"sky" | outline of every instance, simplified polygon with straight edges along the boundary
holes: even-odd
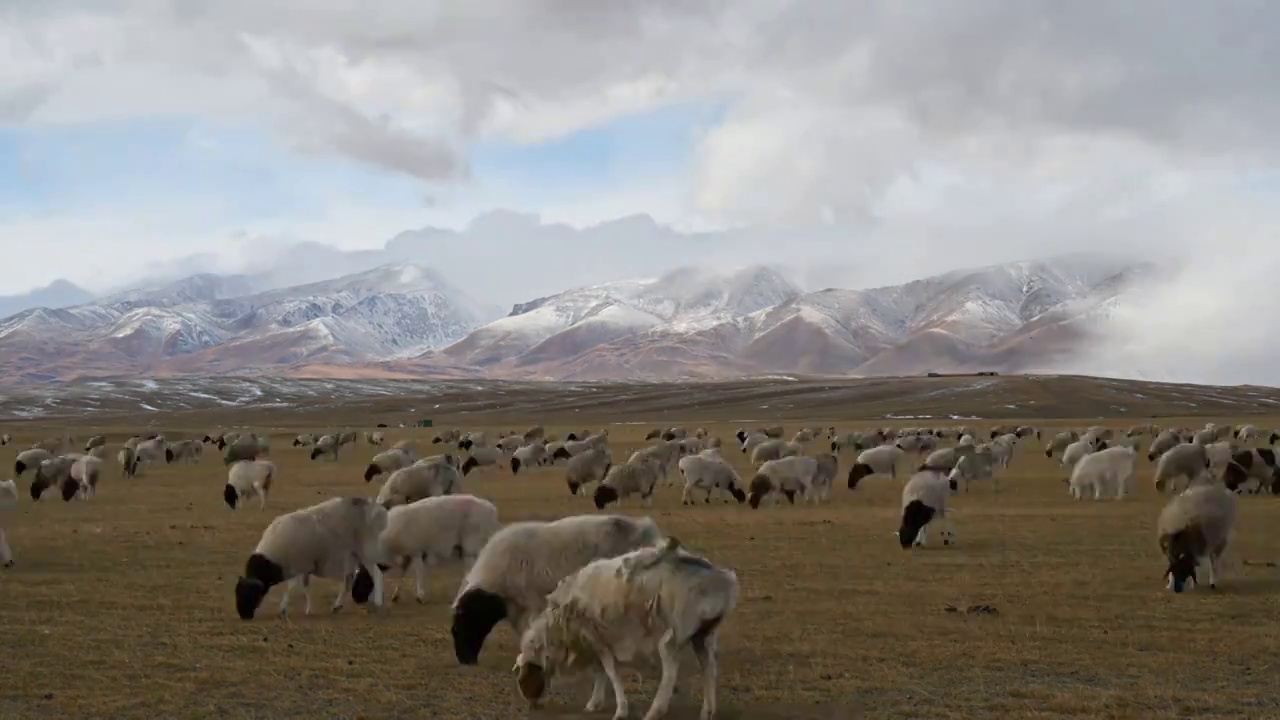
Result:
[[[481,263],[505,269],[467,275],[473,294],[501,304],[561,288],[684,263],[644,253],[648,233],[712,232],[682,260],[704,263],[789,262],[824,287],[887,284],[957,267],[1097,249],[1177,261],[1182,269],[1168,284],[1127,305],[1107,329],[1112,339],[1089,370],[1280,382],[1269,367],[1280,333],[1270,307],[1280,300],[1280,141],[1280,4],[1263,1],[1064,3],[1053,0],[968,0],[962,3],[825,0],[474,0],[465,4],[411,0],[10,0],[0,5],[0,251],[25,268],[3,290],[18,294],[62,277],[99,292],[151,273],[193,269],[237,271],[299,261],[284,249],[303,241],[348,250],[376,250],[402,232],[434,227],[465,229],[510,209],[525,219],[440,251],[444,271]],[[587,228],[648,215],[619,240],[575,245],[547,227]],[[576,257],[520,283],[521,257]]]

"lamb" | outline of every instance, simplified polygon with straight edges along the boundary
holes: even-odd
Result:
[[[378,476],[392,473],[415,463],[408,452],[395,448],[376,453],[372,458],[364,473],[364,479],[366,483],[371,481]]]
[[[286,618],[290,594],[294,586],[301,585],[304,593],[304,614],[311,614],[310,578],[314,576],[343,581],[343,585],[331,610],[335,612],[341,609],[357,565],[368,568],[373,580],[373,599],[375,607],[381,609],[383,597],[383,577],[378,565],[378,541],[388,522],[388,510],[364,498],[338,497],[275,518],[264,531],[236,584],[235,593],[237,613],[244,620],[251,620],[271,587],[289,581],[281,596],[279,611],[281,617]]]
[[[946,477],[950,480],[957,481],[962,478],[965,483],[965,493],[969,491],[970,484],[973,480],[992,479],[993,492],[999,492],[998,482],[994,472],[998,462],[991,446],[984,445],[968,453],[959,456],[955,464]],[[942,466],[931,465],[927,462],[921,467],[930,467],[941,469]]]
[[[950,545],[954,540],[954,531],[949,516],[945,513],[948,494],[957,490],[956,479],[951,479],[940,469],[924,467],[912,475],[902,489],[902,514],[900,526],[897,534],[900,545],[905,550],[926,544],[926,527],[937,519],[943,522],[943,545]]]
[[[15,460],[14,469],[15,475],[20,478],[27,469],[32,468],[37,468],[45,461],[53,457],[52,453],[41,448],[32,448],[23,451],[18,454]]]
[[[593,448],[574,457],[570,460],[566,469],[566,481],[571,494],[576,495],[588,484],[602,482],[612,466],[612,454],[608,449]]]
[[[18,490],[16,482],[12,479],[0,481],[0,567],[9,568],[14,565],[12,553],[7,541],[5,517],[14,511],[17,505],[18,497]]]
[[[784,441],[780,439],[771,439],[755,447],[751,454],[752,465],[759,466],[766,462],[802,454],[802,447],[797,444]]]
[[[540,705],[553,678],[591,669],[596,679],[586,709],[591,713],[605,706],[606,681],[613,686],[616,706],[615,719],[627,717],[630,709],[617,665],[655,654],[661,658],[662,676],[646,717],[655,720],[666,715],[677,682],[680,652],[691,646],[705,677],[700,718],[711,720],[716,714],[717,632],[725,617],[735,608],[739,589],[736,574],[682,550],[674,537],[662,548],[644,548],[616,558],[594,561],[560,583],[547,599],[546,608],[522,635],[515,667],[519,692],[533,706]]]
[[[505,456],[499,447],[473,447],[470,457],[462,464],[461,471],[464,476],[470,473],[473,469],[483,466],[501,469]]]
[[[1203,469],[1187,490],[1173,497],[1160,514],[1157,523],[1157,538],[1160,549],[1169,562],[1165,573],[1168,580],[1167,589],[1182,593],[1188,582],[1198,584],[1196,570],[1203,560],[1209,560],[1209,588],[1216,588],[1222,557],[1234,532],[1236,516],[1236,502],[1234,494],[1214,481],[1212,474]]]
[[[1147,457],[1149,461],[1153,462],[1170,449],[1180,444],[1182,440],[1178,433],[1172,430],[1164,430],[1158,434],[1149,447]]]
[[[727,492],[740,503],[746,501],[746,494],[742,489],[743,483],[732,466],[717,455],[713,457],[705,454],[685,456],[679,460],[678,466],[685,482],[682,498],[682,504],[688,505],[692,504],[692,494],[695,489],[704,490],[706,494],[704,502],[709,504],[712,492],[718,489]]]
[[[428,497],[455,494],[460,493],[462,488],[462,474],[450,464],[439,462],[422,464],[416,464],[393,472],[381,487],[376,497],[376,502],[387,509]]]
[[[336,463],[339,459],[339,451],[342,444],[338,436],[332,435],[324,435],[317,440],[310,454],[310,459],[315,460],[320,457],[329,457]]]
[[[1186,477],[1189,483],[1201,474],[1201,471],[1211,466],[1204,444],[1190,442],[1177,445],[1160,456],[1153,480],[1157,492],[1164,492],[1168,485],[1172,490],[1172,481],[1180,477]]]
[[[1068,481],[1069,491],[1072,497],[1078,500],[1084,498],[1087,492],[1092,491],[1094,500],[1101,500],[1106,493],[1112,492],[1118,500],[1132,492],[1135,472],[1137,454],[1133,449],[1125,446],[1116,446],[1092,453],[1081,459],[1074,467]]]
[[[230,510],[235,510],[239,500],[257,496],[260,501],[260,510],[264,510],[276,469],[273,463],[267,460],[242,460],[233,464],[228,471],[228,479],[224,487],[224,501]]]
[[[1269,448],[1255,448],[1234,453],[1231,460],[1222,472],[1222,483],[1230,490],[1238,492],[1244,490],[1244,486],[1252,481],[1252,492],[1259,492],[1264,486],[1274,494],[1280,495],[1280,467],[1277,467],[1275,450]]]
[[[611,467],[594,492],[593,501],[597,509],[603,509],[610,504],[617,503],[630,496],[638,494],[651,507],[654,489],[662,473],[662,467],[655,458],[643,457],[636,461],[631,461]]]
[[[893,445],[882,445],[864,451],[857,456],[855,464],[851,467],[848,476],[848,488],[853,491],[859,482],[864,478],[877,474],[887,474],[896,479],[896,467],[905,454],[901,449]]]
[[[651,518],[613,515],[577,515],[550,522],[531,521],[511,523],[492,536],[465,577],[453,604],[452,634],[456,659],[463,665],[476,665],[485,640],[498,622],[507,619],[521,637],[528,624],[545,607],[547,595],[554,591],[559,582],[593,560],[614,557],[645,546],[654,546],[663,541],[662,533]]]
[[[797,493],[807,497],[813,492],[812,482],[818,471],[818,463],[815,458],[804,456],[793,456],[769,461],[761,465],[749,484],[748,503],[752,509],[757,509],[764,498],[772,495],[776,499],[776,494],[784,495],[792,505]]]
[[[547,461],[549,456],[546,451],[546,446],[538,442],[520,447],[513,454],[511,460],[511,468],[513,475],[518,473],[522,467],[534,467],[542,465]]]
[[[379,537],[380,560],[378,567],[385,574],[393,567],[399,567],[400,579],[390,601],[397,602],[402,582],[410,567],[414,567],[416,598],[419,603],[425,603],[428,565],[443,566],[458,558],[463,562],[465,570],[469,570],[485,544],[501,527],[496,506],[486,500],[470,495],[460,494],[426,498],[392,508],[388,514],[387,526]],[[363,604],[370,598],[374,584],[370,570],[361,566],[354,579],[351,594],[356,603]]]

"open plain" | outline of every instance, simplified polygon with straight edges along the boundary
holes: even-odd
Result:
[[[686,385],[382,384],[377,392],[339,396],[343,384],[314,381],[307,393],[284,387],[234,403],[215,390],[239,381],[145,385],[65,391],[38,413],[37,393],[8,395],[0,404],[0,430],[15,437],[0,457],[7,474],[17,450],[48,436],[107,434],[113,460],[96,498],[63,503],[53,492],[32,503],[21,480],[18,510],[8,525],[16,566],[0,571],[0,622],[6,642],[0,657],[0,718],[428,718],[611,717],[612,710],[584,716],[589,680],[557,688],[547,709],[531,713],[517,694],[511,671],[516,642],[508,625],[496,627],[476,667],[460,667],[452,654],[448,608],[462,573],[457,566],[432,572],[427,604],[413,602],[412,579],[382,617],[350,603],[338,614],[326,612],[339,584],[313,582],[316,615],[302,617],[300,598],[289,621],[276,619],[277,587],[250,623],[236,617],[231,589],[266,524],[277,515],[337,495],[374,495],[361,472],[375,450],[363,443],[344,448],[338,462],[315,461],[289,443],[300,432],[387,427],[387,443],[414,438],[426,450],[437,428],[519,432],[536,421],[555,434],[608,427],[615,458],[639,448],[651,426],[703,427],[726,441],[725,456],[748,478],[749,462],[732,444],[737,427],[781,423],[788,429],[948,426],[1024,422],[1043,428],[1250,422],[1269,431],[1280,424],[1280,391],[1268,388],[1209,388],[1068,377],[832,380],[778,380]],[[843,479],[855,453],[845,452],[831,502],[817,506],[681,505],[679,487],[662,486],[651,509],[628,501],[620,512],[652,515],[665,532],[739,574],[742,594],[720,637],[720,717],[726,720],[837,718],[1259,718],[1280,716],[1274,683],[1280,627],[1274,620],[1280,593],[1280,498],[1242,495],[1238,530],[1219,589],[1166,592],[1154,525],[1165,498],[1151,487],[1152,465],[1141,457],[1135,498],[1075,502],[1068,496],[1059,465],[1043,456],[1043,441],[1023,440],[996,493],[988,480],[951,498],[957,544],[902,551],[895,538],[905,462],[896,479],[874,477],[848,492]],[[269,432],[279,475],[265,513],[253,501],[233,513],[221,501],[226,472],[215,450],[199,464],[159,465],[132,479],[120,479],[113,452],[128,435],[161,431],[171,440],[242,428]],[[506,522],[596,511],[588,499],[567,493],[562,466],[515,475],[485,467],[466,477],[465,491],[493,500]],[[689,656],[671,718],[696,718],[701,682]],[[648,706],[657,678],[630,675],[634,718]],[[436,429],[400,428],[420,418],[432,418]]]

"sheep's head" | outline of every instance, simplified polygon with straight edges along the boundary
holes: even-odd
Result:
[[[921,530],[933,518],[934,510],[917,499],[908,504],[903,510],[900,526],[897,534],[900,545],[905,550],[910,548],[914,543]]]
[[[602,484],[597,487],[593,496],[593,501],[597,509],[603,509],[610,504],[618,501],[619,497],[618,490],[608,485]]]
[[[224,486],[224,491],[223,495],[225,504],[229,507],[229,509],[235,510],[238,502],[238,493],[234,486],[229,483]]]
[[[505,600],[497,594],[478,588],[472,588],[461,594],[455,602],[451,630],[456,658],[462,665],[475,665],[487,636],[495,625],[506,617],[508,612]]]
[[[1192,585],[1198,584],[1196,570],[1198,563],[1194,555],[1189,552],[1181,552],[1170,560],[1165,576],[1168,580],[1167,588],[1172,590],[1176,593],[1181,593],[1186,588],[1188,581]]]
[[[473,469],[479,466],[479,463],[474,456],[466,458],[468,459],[462,464],[461,469],[462,474],[465,476]]]
[[[61,491],[62,499],[68,502],[75,497],[80,490],[80,482],[70,477],[66,477],[61,484]]]
[[[364,604],[369,600],[372,595],[375,585],[372,575],[366,567],[361,564],[353,580],[351,588],[351,597],[358,604]],[[378,568],[384,573],[390,570],[391,566],[382,563],[378,563]]]
[[[865,463],[856,463],[851,468],[848,475],[848,490],[854,490],[862,479],[874,474],[874,469],[869,465]]]

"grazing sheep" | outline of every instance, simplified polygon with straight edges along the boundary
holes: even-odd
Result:
[[[1170,449],[1180,444],[1182,440],[1178,433],[1172,430],[1164,430],[1158,434],[1151,444],[1148,449],[1147,457],[1149,461],[1153,462]]]
[[[1191,442],[1200,445],[1207,445],[1214,442],[1217,438],[1216,430],[1212,428],[1206,428],[1193,433]]]
[[[544,427],[540,425],[537,425],[527,430],[523,435],[524,443],[529,444],[544,440],[546,435]]]
[[[1012,459],[1014,453],[1017,437],[1012,435],[1004,435],[993,440],[986,445],[992,456],[994,463],[1001,468],[1007,469]]]
[[[392,448],[375,454],[364,472],[364,482],[369,482],[378,476],[391,473],[414,464],[414,461],[409,453],[400,449]]]
[[[373,446],[381,446],[385,444],[385,434],[381,432],[375,431],[373,432],[365,432],[365,439],[367,444]]]
[[[120,464],[122,477],[132,478],[136,475],[137,467],[137,460],[133,449],[126,447],[122,447],[117,456],[118,463]]]
[[[324,435],[317,440],[310,454],[310,459],[315,460],[321,457],[328,457],[336,463],[339,459],[339,452],[342,445],[338,436],[332,435]]]
[[[42,462],[37,466],[35,475],[29,489],[31,500],[36,501],[40,500],[43,492],[50,487],[56,487],[63,488],[64,496],[69,485],[73,497],[78,488],[78,484],[71,479],[71,469],[79,456],[61,455],[52,457]]]
[[[292,444],[293,447],[309,447],[316,444],[317,438],[313,433],[299,434],[294,440]]]
[[[459,442],[462,438],[460,430],[454,429],[449,430],[444,430],[437,434],[433,437],[432,444],[453,443]]]
[[[462,475],[455,467],[444,462],[420,463],[393,472],[381,487],[376,497],[376,502],[387,509],[428,497],[456,494],[460,494],[462,487]]]
[[[52,453],[47,450],[40,448],[32,448],[19,452],[15,460],[14,469],[16,477],[21,478],[25,471],[30,468],[38,468],[45,461],[53,457]]]
[[[683,445],[681,440],[670,440],[660,442],[637,451],[630,456],[627,462],[636,462],[642,460],[648,460],[657,464],[659,469],[659,479],[673,482],[678,474],[678,461],[682,455]]]
[[[1077,463],[1087,455],[1107,447],[1105,442],[1086,434],[1079,440],[1068,446],[1063,452],[1061,458],[1061,464],[1068,477]]]
[[[887,474],[896,479],[896,467],[905,454],[902,450],[894,445],[882,445],[863,451],[857,456],[855,464],[851,467],[848,476],[848,488],[853,491],[859,482],[864,478],[877,474]]]
[[[471,450],[475,448],[484,447],[488,445],[488,441],[486,433],[478,431],[468,432],[458,443],[457,448],[464,450]]]
[[[994,471],[998,464],[992,447],[984,444],[970,452],[960,455],[948,474],[948,479],[957,481],[963,478],[965,491],[967,494],[971,482],[975,480],[991,479],[993,492],[999,492],[998,480]],[[921,467],[929,467],[941,469],[942,465],[932,465],[927,462]]]
[[[1255,448],[1234,453],[1231,462],[1227,464],[1222,473],[1223,484],[1230,490],[1238,492],[1246,490],[1256,493],[1265,487],[1273,494],[1280,495],[1280,469],[1277,465],[1275,451],[1270,448]],[[1246,488],[1250,483],[1252,488]]]
[[[1236,502],[1234,494],[1217,483],[1207,471],[1203,470],[1188,489],[1172,498],[1159,515],[1157,526],[1158,545],[1168,561],[1165,574],[1168,579],[1167,588],[1181,594],[1189,580],[1193,584],[1198,583],[1196,571],[1203,560],[1208,559],[1209,588],[1216,588],[1222,557],[1233,534],[1236,516]]]
[[[400,576],[390,601],[397,602],[402,582],[410,567],[414,567],[416,598],[419,603],[425,603],[428,565],[442,566],[461,559],[465,570],[469,570],[483,547],[501,527],[497,509],[491,502],[471,495],[460,494],[427,498],[392,508],[388,514],[387,525],[379,537],[380,560],[378,568],[385,574],[394,567],[399,569]],[[360,567],[352,584],[351,596],[359,605],[368,601],[374,586],[372,575],[366,567]]]
[[[513,452],[524,444],[523,436],[514,434],[501,437],[494,447],[504,453]]]
[[[752,451],[761,444],[770,441],[770,437],[762,433],[756,433],[744,434],[741,430],[737,436],[741,449],[744,454]]]
[[[709,504],[712,492],[718,490],[727,492],[740,503],[746,501],[746,494],[743,490],[743,484],[734,468],[717,455],[713,457],[705,454],[687,456],[679,460],[678,466],[685,482],[682,498],[682,504],[692,504],[692,493],[696,488],[706,492],[704,503]]]
[[[1158,427],[1152,424],[1147,424],[1145,425],[1135,425],[1130,427],[1126,432],[1126,437],[1138,437],[1147,435],[1156,436],[1159,432]]]
[[[289,581],[281,596],[279,615],[286,618],[290,593],[294,586],[301,585],[304,593],[304,614],[311,614],[310,578],[314,576],[342,581],[343,585],[331,610],[335,612],[341,608],[357,567],[369,568],[374,583],[373,598],[375,607],[382,607],[384,577],[377,567],[379,539],[387,524],[388,510],[364,498],[338,497],[276,517],[265,529],[236,584],[235,593],[237,613],[244,620],[251,620],[271,586]]]
[[[909,435],[898,439],[895,443],[896,447],[902,450],[906,453],[914,453],[923,454],[934,451],[937,446],[937,440],[931,435]]]
[[[957,490],[957,482],[939,469],[924,467],[912,475],[902,489],[902,514],[900,526],[897,534],[900,545],[905,550],[915,546],[925,546],[927,526],[938,519],[943,522],[943,545],[950,545],[954,540],[954,530],[946,510],[947,496]]]
[[[764,462],[749,482],[748,503],[752,509],[757,509],[765,497],[773,497],[776,503],[777,493],[785,496],[790,503],[794,504],[795,495],[809,496],[812,491],[812,481],[818,470],[818,463],[815,458],[804,456],[792,456]]]
[[[87,440],[84,446],[84,451],[87,453],[95,448],[105,446],[106,442],[106,437],[103,435],[95,435]]]
[[[96,496],[96,488],[101,478],[103,463],[101,459],[91,455],[85,455],[75,459],[70,469],[69,476],[69,481],[64,480],[61,488],[64,501],[68,501],[78,493],[85,499]]]
[[[807,428],[799,430],[795,433],[792,439],[792,442],[802,444],[811,442],[815,439],[815,435],[813,431]]]
[[[759,466],[766,462],[783,458],[800,455],[803,450],[801,446],[795,443],[787,442],[780,439],[771,439],[755,447],[751,454],[751,464]]]
[[[346,432],[337,433],[335,437],[339,445],[347,445],[356,443],[358,437],[356,431],[344,431]]]
[[[616,706],[615,718],[627,718],[630,709],[617,665],[657,654],[661,659],[661,680],[645,718],[656,719],[666,715],[677,682],[680,652],[691,646],[704,675],[702,720],[712,720],[716,714],[717,635],[724,618],[735,608],[739,589],[736,574],[680,549],[678,540],[670,539],[664,548],[646,548],[615,558],[594,561],[564,581],[547,597],[546,609],[534,619],[522,635],[515,667],[519,692],[533,706],[539,706],[554,678],[590,669],[594,676],[593,692],[586,706],[588,713],[602,709],[605,703],[606,683],[612,684]]]
[[[831,452],[837,453],[845,449],[849,449],[860,452],[866,447],[863,434],[859,432],[850,432],[840,435],[834,435],[831,444]]]
[[[196,440],[185,440],[171,444],[167,450],[166,457],[171,457],[170,462],[178,462],[186,464],[191,464],[198,463],[202,458],[204,445]]]
[[[660,464],[655,458],[643,457],[636,461],[631,461],[611,467],[604,478],[596,488],[593,497],[593,501],[597,509],[603,509],[610,504],[615,503],[620,504],[622,500],[632,495],[639,495],[648,505],[652,506],[653,491],[663,471]]]
[[[249,433],[239,437],[232,442],[225,442],[225,436],[219,447],[223,452],[224,466],[229,466],[235,462],[242,460],[253,460],[263,453],[263,446],[255,435]]]
[[[512,474],[518,474],[521,468],[535,467],[545,464],[549,458],[545,446],[540,442],[535,442],[522,446],[513,453],[510,463]]]
[[[656,439],[660,439],[664,431],[662,428],[653,428],[647,432],[644,438],[646,442]]]
[[[606,448],[592,448],[570,459],[566,471],[566,482],[572,495],[576,495],[588,485],[592,483],[598,483],[602,481],[612,466],[612,453]]]
[[[276,469],[273,463],[267,460],[242,460],[233,464],[228,471],[228,479],[224,487],[224,502],[231,510],[235,510],[239,501],[257,496],[260,501],[260,510],[264,510]]]
[[[951,448],[944,448],[936,450],[927,456],[921,466],[944,469],[949,471],[955,468],[960,458],[973,454],[977,449],[973,446],[959,446]]]
[[[1209,461],[1210,467],[1215,473],[1220,474],[1231,461],[1235,450],[1232,442],[1228,441],[1218,441],[1205,445],[1206,455]]]
[[[427,465],[435,463],[448,465],[460,471],[462,463],[460,456],[449,454],[442,454],[429,456],[419,459],[413,463],[413,466]]]
[[[547,597],[561,581],[593,560],[614,557],[642,547],[655,545],[663,541],[662,534],[652,519],[612,515],[577,515],[550,522],[531,521],[511,523],[494,534],[482,550],[465,578],[453,603],[452,634],[456,659],[463,665],[476,665],[485,640],[498,622],[507,619],[521,637],[528,624],[545,606]]]
[[[1185,477],[1188,483],[1200,475],[1201,471],[1210,467],[1209,459],[1204,444],[1190,442],[1180,444],[1162,454],[1159,459],[1153,480],[1157,492],[1164,492],[1167,486],[1173,490],[1172,482],[1177,478]]]
[[[838,474],[838,467],[839,461],[837,454],[820,453],[812,457],[817,463],[816,470],[810,480],[810,493],[805,496],[807,501],[811,499],[815,503],[829,499],[831,489]]]
[[[693,455],[705,450],[707,446],[704,440],[696,438],[686,438],[679,441],[679,455]]]
[[[0,446],[8,446],[12,441],[12,435],[8,433],[0,434]]]
[[[1070,495],[1077,500],[1083,499],[1090,490],[1094,500],[1101,500],[1106,493],[1113,493],[1117,500],[1132,492],[1136,465],[1137,454],[1131,447],[1117,446],[1092,453],[1081,459],[1074,467],[1068,482]]]
[[[468,474],[477,467],[494,467],[500,470],[503,466],[503,462],[506,458],[501,449],[497,447],[473,447],[471,454],[461,466],[461,471],[464,476]]]

